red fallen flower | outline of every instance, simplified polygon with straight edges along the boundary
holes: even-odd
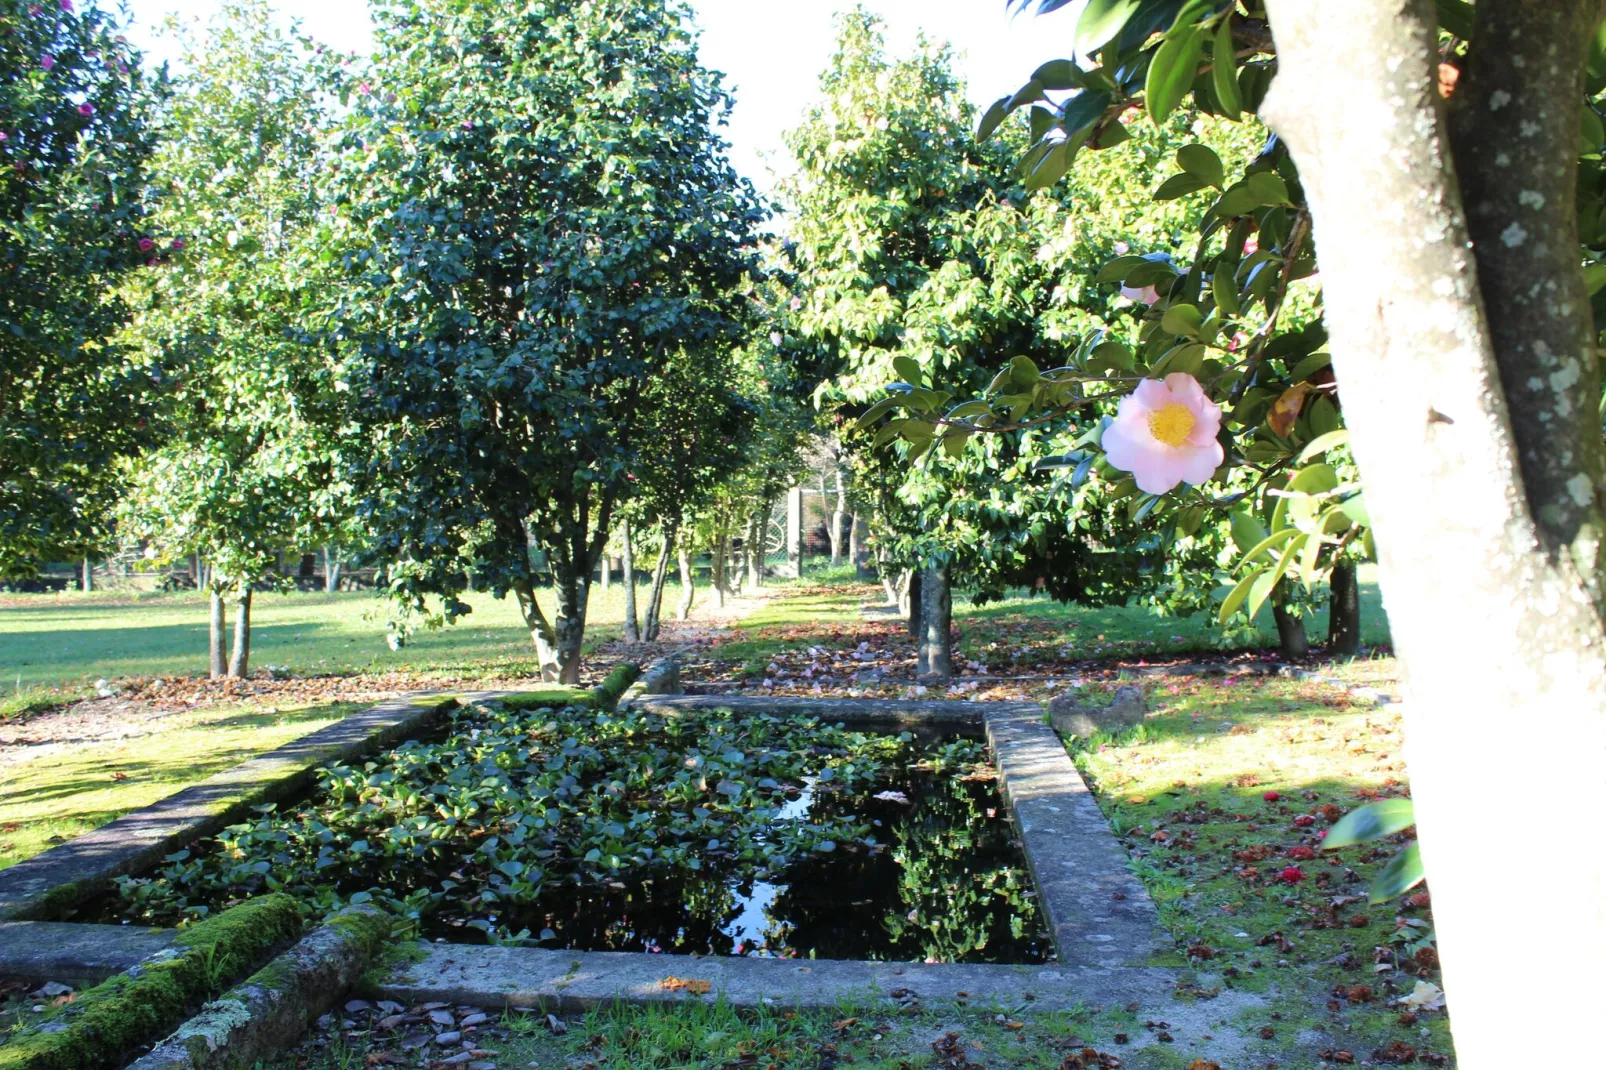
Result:
[[[1269,790],[1263,793],[1263,800],[1269,802],[1274,802],[1279,801],[1282,797],[1280,792],[1273,790]]]
[[[1287,854],[1290,857],[1299,860],[1312,860],[1315,856],[1315,852],[1311,847],[1303,845],[1298,845],[1288,849]]]
[[[1305,876],[1302,870],[1296,866],[1288,866],[1279,873],[1279,879],[1286,883],[1295,884],[1303,880]]]
[[[1305,814],[1294,817],[1294,824],[1299,827],[1308,827],[1314,824],[1315,819],[1312,815]]]

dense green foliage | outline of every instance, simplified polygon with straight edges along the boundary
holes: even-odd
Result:
[[[112,337],[127,315],[113,288],[127,272],[162,260],[167,236],[149,229],[144,168],[155,141],[150,112],[164,92],[164,77],[147,75],[113,19],[92,1],[81,5],[4,0],[0,5],[0,363],[0,577],[29,574],[42,560],[86,553],[103,540],[109,504],[116,492],[116,461],[148,441],[144,399],[161,370],[115,343]]]
[[[421,611],[427,595],[444,596],[444,617],[454,618],[469,570],[496,590],[518,592],[548,676],[576,679],[588,584],[616,511],[631,494],[633,467],[645,452],[659,450],[654,380],[679,375],[712,407],[731,403],[731,349],[741,341],[759,208],[750,188],[730,169],[715,127],[730,104],[715,75],[701,67],[677,4],[551,0],[513,9],[440,0],[396,0],[379,8],[378,48],[364,82],[342,86],[352,105],[338,187],[350,271],[338,316],[348,358],[344,373],[368,466],[361,512],[377,527],[374,550],[399,601]],[[560,596],[553,621],[534,603],[532,546],[543,552]]]
[[[344,480],[330,416],[333,391],[328,361],[312,337],[329,276],[319,265],[316,178],[325,163],[317,142],[326,121],[310,47],[285,36],[265,0],[230,0],[201,37],[186,41],[185,72],[164,115],[164,138],[151,163],[151,179],[158,194],[151,219],[171,248],[170,263],[128,288],[137,312],[127,342],[164,367],[170,384],[160,411],[162,442],[138,461],[120,533],[149,540],[163,559],[198,554],[210,565],[210,587],[240,599],[273,568],[280,552],[327,538],[340,526]]]
[[[984,746],[971,740],[925,745],[911,738],[850,731],[808,719],[701,711],[674,718],[573,706],[557,708],[512,702],[470,706],[454,714],[443,738],[409,741],[363,766],[335,765],[319,771],[318,794],[294,808],[260,807],[258,818],[228,828],[211,842],[177,853],[149,877],[122,878],[114,916],[147,924],[197,917],[240,896],[283,890],[315,912],[371,898],[434,923],[478,929],[495,940],[531,938],[507,921],[560,910],[564,897],[620,887],[622,881],[680,882],[718,916],[730,886],[778,878],[787,868],[816,855],[876,855],[892,848],[903,864],[907,902],[886,931],[892,945],[950,958],[985,952],[988,932],[1034,931],[1030,906],[1019,898],[1029,881],[1017,863],[974,841],[966,823],[977,804],[958,777],[984,760]],[[858,815],[870,793],[890,786],[911,767],[952,781],[938,808],[920,824],[879,829]],[[801,818],[780,818],[808,784],[815,802]],[[556,932],[534,934],[537,940],[576,940],[554,915]],[[953,913],[931,897],[968,903]]]

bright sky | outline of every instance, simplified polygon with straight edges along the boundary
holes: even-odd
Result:
[[[724,72],[737,101],[727,133],[736,167],[764,190],[773,189],[775,174],[789,170],[781,133],[795,124],[816,95],[817,79],[833,49],[832,15],[853,0],[792,0],[780,4],[751,0],[692,0],[702,32],[701,58],[705,65]],[[909,52],[922,29],[929,38],[952,42],[959,54],[959,68],[974,101],[982,106],[1017,89],[1040,63],[1069,54],[1068,42],[1077,12],[1063,11],[1041,18],[1028,14],[1010,16],[1002,0],[868,0],[867,6],[885,19],[889,47],[895,55]],[[367,52],[372,45],[365,0],[275,0],[278,10],[302,21],[304,31],[338,50]],[[205,19],[218,7],[216,0],[128,0],[136,22],[129,36],[159,59],[172,58],[173,47],[155,37],[166,14]]]

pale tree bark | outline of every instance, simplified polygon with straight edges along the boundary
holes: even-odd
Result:
[[[627,642],[641,642],[641,634],[638,621],[632,535],[631,526],[628,518],[621,521],[621,535],[623,546],[622,571],[622,580],[624,600],[624,614],[623,639]]]
[[[678,541],[676,547],[678,570],[681,588],[679,602],[677,608],[677,620],[688,621],[695,597],[695,578],[686,537],[684,533]]]
[[[1313,216],[1333,361],[1379,547],[1380,577],[1395,644],[1406,671],[1406,750],[1459,1064],[1464,1068],[1577,1065],[1579,1036],[1553,1023],[1595,1021],[1606,1002],[1606,852],[1579,844],[1576,822],[1553,817],[1606,812],[1606,637],[1597,602],[1602,475],[1598,447],[1582,443],[1578,410],[1598,403],[1599,380],[1580,283],[1572,194],[1583,50],[1598,9],[1594,2],[1479,0],[1473,52],[1489,48],[1463,75],[1461,143],[1488,157],[1468,160],[1476,223],[1469,229],[1436,87],[1436,32],[1433,0],[1267,0],[1280,68],[1261,114],[1292,147]],[[1514,724],[1530,739],[1566,741],[1544,752],[1544,814],[1490,788],[1509,761]],[[1536,896],[1549,929],[1562,938],[1533,938]],[[1533,315],[1567,321],[1518,330]],[[1514,983],[1512,978],[1557,978],[1558,984]]]
[[[209,675],[211,679],[222,679],[227,674],[225,609],[222,592],[213,584],[208,584],[209,595]]]
[[[331,593],[338,590],[339,576],[341,568],[341,562],[337,548],[326,544],[323,549],[325,564],[325,593]]]
[[[1330,576],[1329,623],[1327,656],[1355,656],[1360,652],[1362,618],[1359,597],[1357,566],[1351,562],[1334,565]]]
[[[250,581],[242,581],[236,592],[235,619],[233,645],[228,664],[227,676],[234,678],[243,678],[248,676],[251,638],[251,617],[252,593]]]
[[[82,559],[81,574],[81,589],[85,592],[91,592],[93,589],[93,565],[91,559],[87,557]]]
[[[608,591],[611,587],[611,560],[605,553],[600,560],[600,571],[601,587],[604,592]]]
[[[713,603],[716,608],[724,608],[726,600],[726,572],[725,541],[722,534],[716,533],[710,548],[710,584]]]
[[[537,653],[540,676],[543,681],[555,682],[559,679],[562,669],[557,652],[557,636],[548,618],[538,603],[533,583],[526,579],[516,583],[513,588],[521,614]]]
[[[762,585],[763,559],[763,540],[766,513],[755,513],[749,517],[744,534],[744,551],[743,556],[746,568],[746,586],[755,590]]]
[[[843,533],[846,514],[846,498],[844,482],[840,468],[836,472],[835,503],[834,510],[831,515],[830,527],[831,565],[836,566],[843,562]]]
[[[946,566],[931,564],[919,571],[919,643],[917,655],[917,678],[928,681],[942,681],[952,678],[951,637],[952,603],[949,576]]]
[[[654,642],[659,638],[663,597],[670,563],[676,538],[678,525],[671,521],[659,521],[660,545],[652,576],[648,601],[643,623],[643,637],[645,641]]]

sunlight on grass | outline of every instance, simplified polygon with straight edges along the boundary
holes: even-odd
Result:
[[[359,706],[349,702],[282,709],[231,704],[130,724],[130,731],[150,731],[150,735],[47,752],[0,768],[0,870],[133,810],[154,802],[186,786],[343,718]]]

